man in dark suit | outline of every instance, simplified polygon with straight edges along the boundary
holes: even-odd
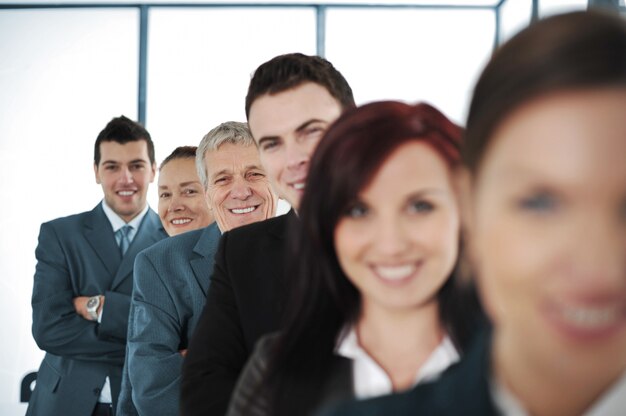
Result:
[[[180,373],[184,355],[205,303],[216,250],[221,233],[241,225],[267,219],[275,215],[277,199],[261,166],[254,141],[245,123],[226,122],[211,130],[201,141],[196,152],[197,173],[217,222],[205,228],[191,231],[166,239],[143,251],[137,256],[128,332],[128,352],[117,415],[176,415],[179,407]],[[171,209],[164,214],[159,201],[159,211],[164,225],[180,215],[179,210]],[[179,208],[185,201],[176,203]]]
[[[155,175],[154,149],[149,133],[140,125],[122,116],[113,119],[97,137],[94,150],[94,170],[97,183],[103,187],[104,199],[91,211],[61,218],[42,224],[36,254],[37,262],[32,296],[33,318],[33,336],[38,345],[46,354],[38,372],[35,390],[30,400],[27,415],[113,415],[119,389],[124,358],[134,259],[137,253],[166,236],[156,213],[148,207],[146,199],[148,187]]]
[[[284,300],[283,264],[286,253],[286,236],[291,223],[296,220],[296,214],[308,172],[309,160],[325,130],[343,111],[354,106],[352,91],[343,76],[327,61],[319,57],[299,54],[289,54],[276,57],[263,64],[256,70],[250,83],[246,100],[246,113],[252,134],[259,150],[261,162],[275,191],[294,208],[288,214],[233,230],[223,235],[215,260],[215,266],[206,303],[183,364],[183,375],[181,385],[181,413],[185,415],[220,415],[225,413],[236,381],[257,340],[264,334],[279,329],[281,308]]]

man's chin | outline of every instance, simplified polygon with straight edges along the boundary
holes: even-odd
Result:
[[[260,215],[256,210],[255,212],[247,214],[242,214],[235,216],[232,214],[230,214],[228,219],[227,224],[231,229],[251,224],[257,222],[262,221],[266,219],[264,215]]]
[[[138,215],[143,209],[135,203],[131,204],[127,204],[119,205],[112,207],[113,211],[119,216],[124,219],[131,219]]]

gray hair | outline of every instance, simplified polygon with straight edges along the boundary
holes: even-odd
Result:
[[[207,152],[218,150],[223,144],[228,143],[246,146],[255,145],[255,142],[251,134],[247,124],[242,122],[229,121],[221,124],[214,128],[205,135],[198,146],[196,153],[196,169],[201,182],[206,190],[208,186],[208,180],[205,162]]]

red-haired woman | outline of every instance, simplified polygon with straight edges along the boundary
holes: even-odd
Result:
[[[460,363],[433,383],[421,385],[407,393],[342,406],[332,415],[399,415],[480,416],[503,415],[616,416],[626,414],[626,117],[626,22],[621,17],[592,12],[578,12],[540,20],[514,37],[493,56],[476,85],[469,114],[463,155],[466,169],[468,241],[480,296],[494,328],[473,345]]]
[[[287,310],[285,330],[261,340],[242,375],[231,402],[229,415],[305,415],[333,401],[354,397],[365,398],[408,389],[417,383],[432,379],[458,359],[481,316],[471,291],[459,285],[456,276],[460,246],[460,217],[453,171],[460,165],[459,144],[462,131],[439,111],[427,104],[409,105],[397,102],[377,102],[347,112],[329,129],[313,157],[299,215],[300,223],[294,241],[288,283],[291,305]]]

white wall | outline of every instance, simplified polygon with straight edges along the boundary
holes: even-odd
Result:
[[[114,10],[26,10],[0,11],[0,131],[0,194],[2,198],[0,222],[0,335],[2,352],[0,356],[0,414],[7,415],[18,406],[20,381],[25,374],[36,369],[43,355],[36,346],[30,333],[31,319],[30,299],[35,262],[34,255],[40,223],[61,216],[89,209],[101,198],[93,176],[93,143],[99,131],[109,119],[122,113],[136,118],[137,64],[137,10]]]

